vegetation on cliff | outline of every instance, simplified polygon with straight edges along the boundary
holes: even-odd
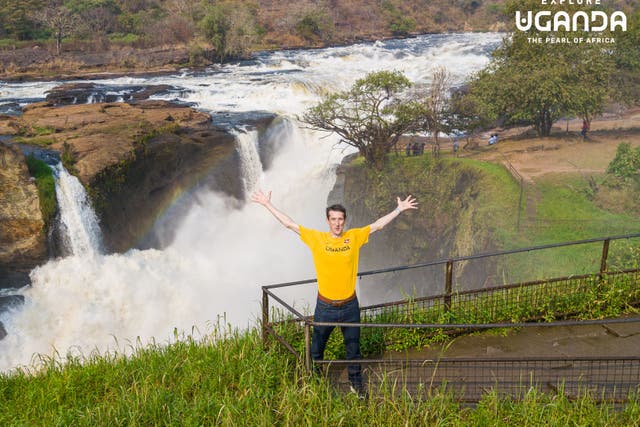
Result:
[[[52,169],[43,161],[36,158],[32,155],[26,157],[26,162],[31,176],[35,178],[38,191],[38,196],[43,219],[45,223],[46,229],[50,226],[55,216],[57,208],[57,203],[55,189],[55,182]]]

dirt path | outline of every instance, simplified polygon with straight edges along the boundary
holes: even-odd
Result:
[[[478,149],[462,152],[461,156],[505,163],[510,163],[526,182],[533,182],[537,178],[550,173],[580,173],[586,175],[604,173],[609,162],[613,159],[618,145],[622,142],[627,142],[634,146],[640,146],[640,108],[626,112],[621,117],[610,115],[593,120],[587,139],[583,140],[580,134],[581,121],[576,119],[568,122],[561,122],[561,126],[554,127],[551,138],[538,138],[526,128],[511,129],[500,132],[500,141],[492,146],[487,146],[488,137],[493,131],[481,135]]]

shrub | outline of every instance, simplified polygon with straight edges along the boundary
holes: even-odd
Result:
[[[64,141],[63,146],[63,150],[61,155],[61,159],[64,167],[72,174],[77,174],[77,170],[75,166],[76,161],[77,161],[71,145]]]
[[[625,142],[618,145],[614,159],[609,164],[607,168],[607,173],[624,179],[636,177],[640,172],[640,147],[633,149],[631,148],[630,144]]]
[[[415,20],[406,16],[402,11],[398,9],[392,1],[387,0],[382,3],[382,8],[386,13],[389,24],[389,28],[394,36],[407,36],[411,31],[415,30],[416,24]]]
[[[109,35],[109,38],[112,42],[125,45],[132,45],[136,43],[140,40],[140,36],[135,34],[127,33],[126,34],[120,33],[114,33]]]
[[[319,40],[326,41],[331,39],[334,28],[334,22],[326,11],[320,9],[316,9],[307,12],[297,23],[295,26],[296,33],[307,40],[314,41]]]
[[[33,155],[29,155],[26,159],[27,166],[32,177],[35,177],[38,192],[40,208],[46,228],[50,225],[55,215],[57,209],[57,205],[55,189],[55,182],[51,168],[43,161],[35,158]]]
[[[147,30],[147,35],[155,40],[158,44],[186,43],[193,38],[194,33],[191,22],[180,16],[170,16],[150,26]]]

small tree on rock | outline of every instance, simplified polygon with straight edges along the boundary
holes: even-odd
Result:
[[[371,73],[360,79],[349,90],[327,96],[317,105],[306,111],[301,120],[317,130],[337,133],[346,144],[356,147],[369,165],[379,170],[383,169],[389,152],[395,147],[402,134],[417,130],[424,119],[424,107],[407,95],[407,89],[413,84],[400,72],[380,71]]]

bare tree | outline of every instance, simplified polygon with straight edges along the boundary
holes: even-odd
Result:
[[[108,9],[104,7],[99,7],[93,8],[87,10],[82,13],[82,19],[85,27],[91,35],[104,36],[115,28],[117,24],[117,20],[114,14]]]
[[[424,99],[426,109],[425,126],[425,130],[431,133],[434,142],[433,151],[434,156],[438,156],[440,148],[439,143],[439,133],[446,128],[444,121],[448,104],[448,92],[450,88],[450,74],[445,67],[439,67],[434,70],[430,87]]]
[[[165,7],[168,12],[170,16],[181,16],[189,19],[195,22],[201,20],[205,12],[204,7],[202,2],[198,2],[191,0],[167,0]]]
[[[79,25],[79,20],[78,16],[73,14],[69,9],[63,6],[48,6],[39,11],[36,11],[32,14],[34,19],[51,29],[56,40],[56,50],[58,55],[61,53],[62,39],[73,34],[77,29]]]

